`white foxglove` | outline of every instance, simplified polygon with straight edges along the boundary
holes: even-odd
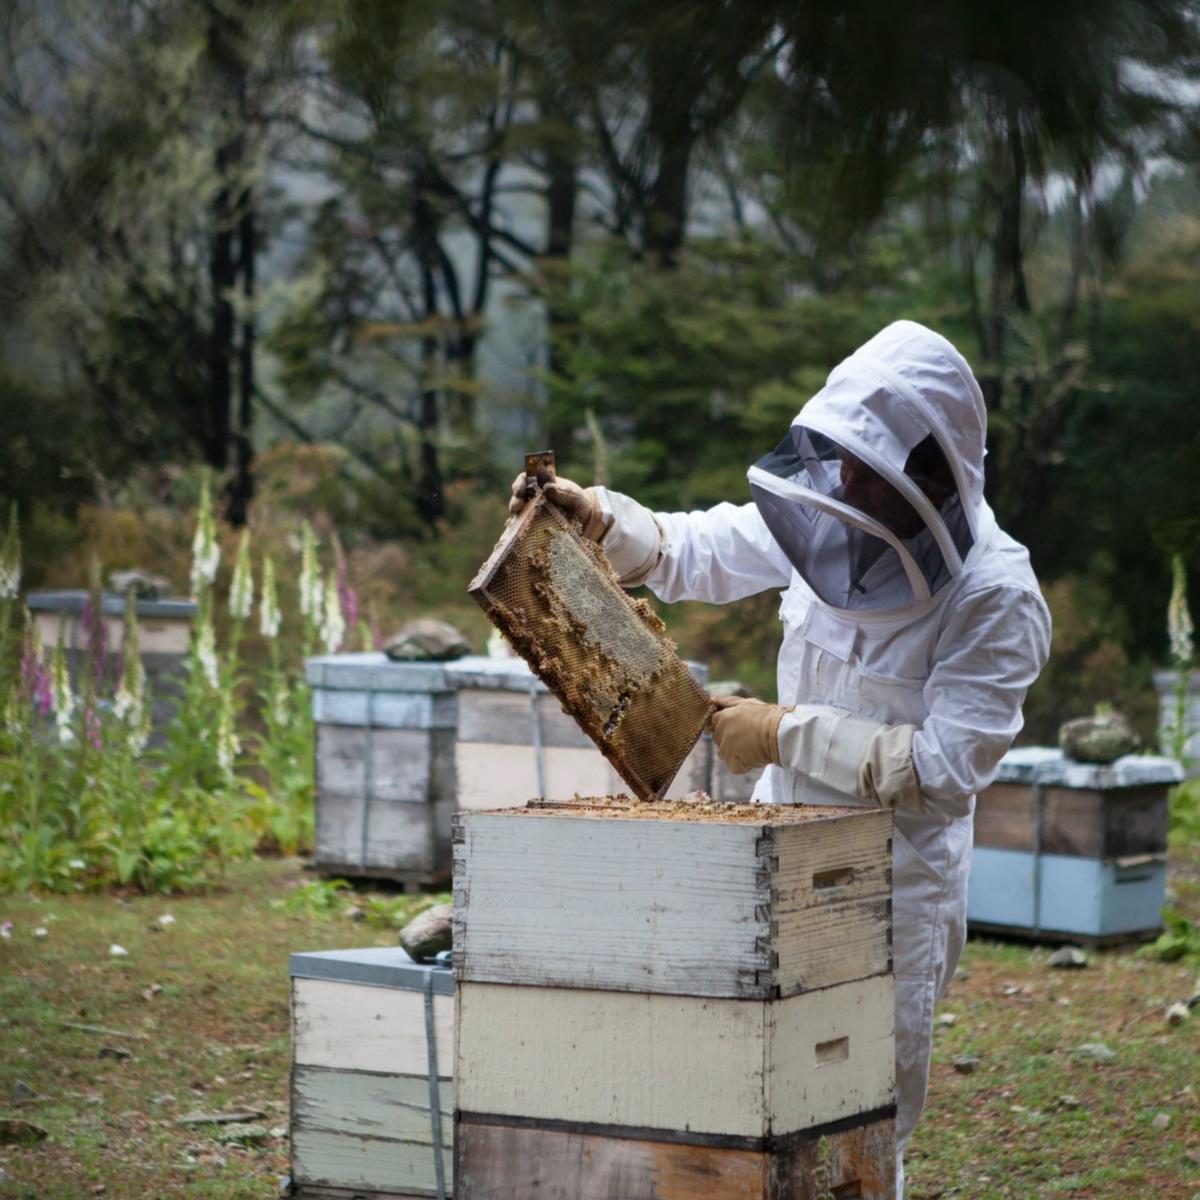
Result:
[[[250,558],[249,529],[243,529],[240,537],[229,597],[229,610],[232,617],[238,620],[246,620],[251,616],[253,608],[253,582]]]
[[[262,636],[268,640],[274,640],[279,633],[281,625],[281,612],[278,601],[273,562],[269,556],[263,559],[259,614],[259,626]]]
[[[197,523],[192,545],[191,588],[193,596],[198,596],[215,581],[221,553],[217,544],[211,499],[209,480],[206,474],[202,481],[197,514]]]
[[[335,653],[341,647],[345,634],[346,627],[339,603],[336,578],[332,574],[327,581],[324,597],[324,612],[320,630],[320,635],[327,653]]]

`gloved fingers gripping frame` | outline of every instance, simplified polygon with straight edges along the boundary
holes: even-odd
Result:
[[[795,567],[822,600],[836,608],[853,610],[902,608],[928,599],[962,568],[954,538],[940,520],[936,508],[908,477],[899,487],[866,460],[878,461],[868,448],[856,446],[857,454],[816,430],[796,424],[772,454],[768,454],[748,472],[752,496],[772,535]],[[945,498],[943,508],[955,506],[957,494]]]

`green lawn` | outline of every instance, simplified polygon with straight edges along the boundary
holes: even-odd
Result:
[[[36,1200],[70,1200],[95,1195],[168,1200],[179,1197],[272,1198],[287,1167],[288,951],[394,942],[394,934],[344,920],[292,914],[272,905],[308,875],[294,862],[266,861],[236,867],[222,892],[181,899],[96,897],[0,899],[0,920],[13,922],[12,938],[0,941],[0,1116],[36,1122],[50,1137],[34,1146],[0,1145],[0,1196]],[[1045,949],[979,942],[969,945],[960,979],[939,1011],[956,1019],[936,1034],[930,1106],[910,1149],[910,1199],[1059,1197],[1184,1200],[1200,1196],[1200,1009],[1182,1026],[1168,1028],[1162,1006],[1190,994],[1197,967],[1154,962],[1125,951],[1101,953],[1085,971],[1050,970]],[[236,1107],[260,1109],[267,1137],[257,1145],[226,1145],[204,1127],[179,1125],[182,1114]],[[1174,885],[1186,912],[1200,913],[1200,883],[1177,872]],[[1108,1066],[1083,1060],[1071,1051],[1088,1042],[1105,1042],[1117,1056]],[[137,1039],[64,1029],[63,1021],[143,1035]],[[952,1059],[965,1054],[980,1057],[975,1074],[956,1074]],[[18,1080],[42,1099],[12,1102]],[[103,1047],[130,1051],[132,1058],[99,1057]],[[166,931],[153,928],[163,912],[176,918]],[[110,956],[113,942],[129,950],[126,958]]]

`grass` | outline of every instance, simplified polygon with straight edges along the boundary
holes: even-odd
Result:
[[[0,919],[13,921],[12,938],[0,943],[0,1116],[37,1122],[50,1136],[34,1146],[0,1146],[0,1196],[22,1200],[78,1200],[94,1195],[116,1198],[270,1200],[287,1171],[288,953],[293,950],[394,943],[395,933],[319,914],[325,890],[297,887],[309,878],[295,861],[265,860],[233,868],[223,890],[185,899],[96,896],[0,899]],[[1051,970],[1046,948],[972,941],[962,961],[964,973],[938,1011],[956,1019],[936,1032],[929,1107],[909,1149],[909,1200],[1054,1198],[1190,1200],[1200,1196],[1200,1012],[1176,1028],[1166,1026],[1164,1005],[1191,994],[1197,964],[1161,964],[1126,950],[1098,953],[1086,971]],[[236,1108],[262,1110],[267,1137],[255,1145],[225,1144],[209,1128],[179,1125],[182,1114]],[[1173,876],[1178,907],[1194,918],[1200,914],[1200,877],[1180,869]],[[1072,1054],[1076,1045],[1104,1041],[1117,1055],[1110,1066],[1087,1062]],[[127,1040],[62,1028],[65,1021],[145,1035]],[[361,907],[391,915],[396,901],[349,896]],[[965,1054],[981,1059],[975,1074],[958,1075],[952,1061]],[[10,1103],[18,1080],[40,1094],[36,1102]],[[129,1060],[98,1056],[104,1046],[129,1050]],[[159,932],[155,919],[169,911],[176,923]],[[109,955],[113,942],[129,951],[122,959]]]

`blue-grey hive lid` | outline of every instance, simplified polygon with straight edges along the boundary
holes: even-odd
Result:
[[[1183,780],[1182,766],[1172,758],[1146,755],[1127,755],[1110,764],[1083,763],[1067,758],[1058,748],[1036,747],[1021,747],[1008,751],[1000,761],[994,783],[1037,784],[1078,789],[1104,790],[1160,784],[1170,785]]]
[[[448,966],[439,964],[423,964],[413,961],[404,950],[398,947],[385,947],[293,953],[289,956],[289,969],[291,978],[306,978],[424,992],[429,978],[432,991],[436,994],[454,995],[453,973]]]

